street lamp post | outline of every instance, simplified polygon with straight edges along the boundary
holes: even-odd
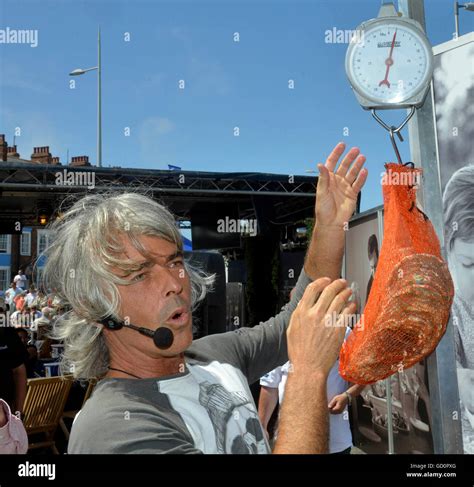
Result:
[[[82,75],[90,71],[97,70],[98,75],[97,94],[97,166],[102,168],[102,119],[101,106],[102,102],[101,97],[101,37],[100,26],[98,29],[98,63],[96,67],[89,68],[85,69],[75,69],[68,74],[71,76],[77,76]]]
[[[462,4],[458,4],[460,3],[456,0],[454,3],[455,25],[455,28],[456,40],[459,36],[459,8],[463,8],[467,11],[474,11],[474,2],[469,2]]]

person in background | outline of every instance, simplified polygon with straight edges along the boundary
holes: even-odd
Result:
[[[368,257],[370,268],[370,275],[369,280],[367,286],[366,299],[366,303],[368,299],[375,274],[379,256],[379,252],[377,236],[373,233],[368,240]]]
[[[37,296],[33,304],[35,304],[39,310],[41,310],[46,307],[47,307],[47,297],[43,289],[39,288],[37,292]]]
[[[25,327],[33,329],[33,325],[36,320],[41,317],[41,313],[37,311],[35,307],[29,309],[26,305],[20,310],[13,312],[10,316],[10,326],[17,327]]]
[[[21,309],[23,310],[17,310],[13,312],[10,316],[9,325],[16,328],[18,327],[22,327],[27,326],[27,320],[28,318],[26,313],[26,309]]]
[[[26,302],[28,307],[31,307],[36,300],[38,295],[37,291],[34,285],[30,285],[28,294],[26,296]]]
[[[5,302],[7,306],[7,311],[13,312],[16,311],[15,303],[14,299],[21,291],[22,290],[18,288],[16,283],[12,282],[9,287],[5,293]]]
[[[27,279],[26,274],[25,276],[23,272],[21,269],[17,272],[19,273],[14,277],[14,282],[16,283],[17,287],[21,288],[22,290],[26,290],[27,288]]]
[[[18,335],[16,330],[10,327],[2,327],[0,330],[0,398],[6,402],[14,413],[22,413],[26,392],[27,380],[25,362],[28,357],[26,349]]]
[[[17,328],[16,330],[19,337],[26,349],[28,354],[25,361],[26,372],[27,378],[33,378],[40,377],[44,375],[44,368],[42,364],[38,359],[38,354],[37,349],[35,345],[30,343],[30,338],[29,334],[27,330],[23,328]]]
[[[26,304],[26,296],[27,292],[22,290],[14,297],[14,299],[15,307],[17,311],[23,311],[24,308]]]
[[[4,327],[8,325],[8,318],[6,308],[3,307],[0,307],[0,327]],[[4,306],[6,307],[6,305]]]
[[[45,371],[44,364],[39,360],[38,351],[36,346],[32,344],[27,346],[27,350],[29,357],[25,365],[26,366],[27,378],[36,378],[45,376]]]
[[[53,289],[50,289],[47,295],[47,306],[50,307],[54,307],[53,303],[55,299],[57,302],[57,289],[55,288],[51,288]]]
[[[29,339],[29,334],[27,330],[23,328],[17,328],[16,331],[21,341],[25,347],[26,348],[28,344],[30,337]]]
[[[338,358],[330,371],[327,381],[328,410],[330,414],[329,433],[330,431],[329,454],[349,454],[352,446],[352,438],[347,407],[351,405],[352,399],[360,394],[365,387],[356,384],[351,386],[338,374],[339,360]],[[260,380],[260,394],[258,408],[259,416],[265,433],[269,439],[268,425],[276,406],[282,404],[289,371],[291,367],[290,362],[286,362],[283,366],[278,367],[263,376]],[[356,315],[360,310],[360,297],[357,283],[353,282],[350,289],[357,288],[356,292],[351,295],[350,299],[356,306]],[[289,296],[291,301],[294,289],[292,289]],[[350,332],[349,327],[346,332],[346,339]],[[276,439],[277,426],[273,437]]]
[[[54,342],[49,336],[51,331],[53,314],[54,310],[50,308],[44,308],[43,316],[35,320],[33,324],[33,328],[35,329],[37,342],[36,343],[40,360],[43,359],[51,358],[51,346]]]
[[[456,351],[457,361],[460,368],[474,369],[474,165],[466,166],[455,172],[447,184],[443,195],[445,240],[448,264],[455,288],[455,295],[453,303],[452,312],[456,343]]]
[[[448,266],[453,280],[455,291],[451,314],[455,339],[455,347],[459,393],[462,406],[461,414],[465,453],[474,453],[474,301],[474,165],[468,165],[455,172],[446,185],[443,196],[443,210],[445,243],[447,254]]]
[[[0,399],[0,454],[23,454],[27,453],[28,447],[28,437],[25,429],[20,419],[11,413],[11,409],[6,401]]]
[[[29,326],[31,326],[34,322],[35,320],[40,318],[42,315],[42,314],[37,308],[34,304],[33,306],[27,308],[27,309],[29,316]]]
[[[350,428],[348,408],[353,398],[359,395],[365,387],[357,384],[350,386],[338,373],[339,359],[333,366],[328,376],[327,383],[328,410],[330,414],[329,433],[329,454],[349,454],[353,443]],[[289,361],[282,366],[278,367],[262,377],[260,381],[261,388],[258,409],[259,416],[265,431],[268,437],[268,423],[277,404],[282,405],[286,383],[291,366]]]

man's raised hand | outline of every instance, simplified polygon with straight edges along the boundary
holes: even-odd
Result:
[[[318,164],[318,168],[320,173],[317,187],[315,213],[316,213],[316,224],[323,226],[342,226],[348,222],[355,210],[357,201],[358,194],[363,186],[367,178],[368,172],[363,166],[366,160],[365,156],[361,155],[359,148],[351,148],[345,156],[337,169],[336,168],[338,162],[345,150],[345,143],[339,143],[333,150],[327,159],[325,164]]]

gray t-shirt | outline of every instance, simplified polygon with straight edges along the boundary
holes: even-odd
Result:
[[[134,379],[110,378],[101,380],[77,417],[72,428],[67,453],[271,453],[265,437],[249,387],[262,376],[288,360],[287,352],[286,331],[291,315],[310,280],[303,270],[300,275],[289,306],[273,318],[252,328],[243,328],[230,332],[205,337],[195,341],[185,353],[186,371],[180,374],[164,377],[144,379]]]

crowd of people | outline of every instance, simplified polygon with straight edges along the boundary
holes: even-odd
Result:
[[[10,285],[0,296],[0,326],[2,330],[10,329],[17,335],[18,341],[13,348],[17,356],[24,357],[23,363],[26,370],[26,378],[45,377],[45,369],[42,362],[51,359],[53,341],[48,335],[54,321],[59,316],[64,313],[65,309],[60,300],[56,295],[54,291],[41,289],[37,289],[35,285],[31,283],[27,288],[27,280],[21,269]],[[8,367],[8,361],[1,357],[2,350],[0,350],[0,366],[4,375],[4,369]],[[3,390],[7,381],[2,381],[0,385],[0,398],[6,397]],[[12,360],[15,365],[16,360]]]
[[[54,291],[38,288],[33,284],[27,285],[27,278],[20,269],[8,288],[0,294],[0,327],[12,327],[16,329],[31,356],[38,358],[46,359],[51,357],[51,339],[47,336],[54,320],[65,312],[65,307]],[[43,375],[36,371],[33,375],[32,368],[28,377],[35,377]]]
[[[31,378],[45,377],[47,374],[45,364],[56,360],[52,351],[53,340],[48,336],[54,321],[65,312],[65,308],[53,290],[37,289],[34,284],[28,285],[28,277],[20,270],[8,287],[0,295],[0,453],[25,453],[28,446],[27,436],[21,422],[27,387],[27,380]],[[18,441],[5,443],[1,441],[3,435],[14,437]],[[8,425],[9,435],[5,432]]]

